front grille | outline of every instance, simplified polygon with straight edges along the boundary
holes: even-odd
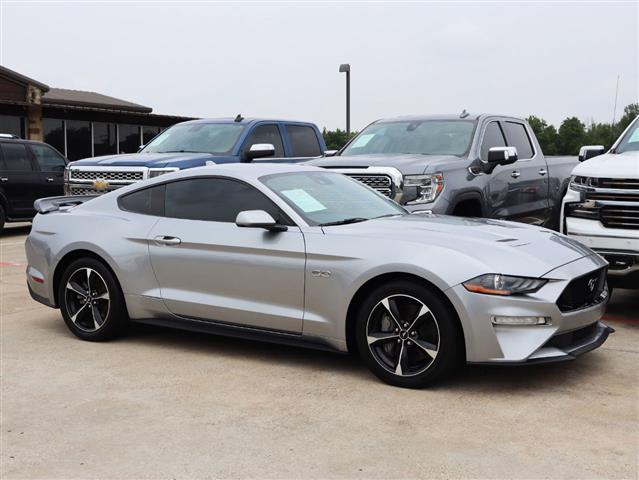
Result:
[[[562,312],[566,312],[590,307],[603,301],[607,296],[606,276],[607,272],[606,268],[602,268],[572,280],[566,287],[557,301],[557,305]]]
[[[600,188],[621,189],[635,190],[639,190],[639,180],[635,179],[625,179],[603,178],[599,178],[597,186]]]
[[[118,171],[106,170],[100,171],[72,169],[71,167],[70,174],[70,181],[79,180],[92,180],[101,179],[109,182],[113,181],[126,182],[133,182],[143,180],[144,176],[142,171]]]
[[[346,174],[350,177],[374,189],[380,193],[388,197],[392,197],[392,180],[390,176],[381,174]]]
[[[97,190],[92,188],[75,186],[70,186],[69,191],[69,195],[100,195],[106,193],[114,189],[104,190]]]
[[[632,229],[639,229],[639,205],[635,206],[617,206],[610,205],[601,207],[600,214],[601,221],[604,226],[609,228]]]
[[[586,200],[618,201],[630,202],[639,201],[639,192],[635,193],[630,192],[626,193],[617,193],[601,192],[594,191],[588,192],[585,195]]]

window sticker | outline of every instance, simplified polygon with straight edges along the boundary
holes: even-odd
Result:
[[[300,189],[294,189],[292,190],[285,190],[281,192],[284,195],[290,200],[299,208],[305,213],[309,213],[324,210],[327,208],[316,199],[304,190]]]
[[[360,148],[366,146],[369,142],[375,135],[376,134],[366,134],[359,137],[358,137],[351,147],[352,148]]]

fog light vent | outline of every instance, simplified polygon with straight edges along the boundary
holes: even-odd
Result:
[[[493,316],[491,319],[493,325],[511,326],[532,325],[548,325],[552,322],[550,317],[533,316]]]

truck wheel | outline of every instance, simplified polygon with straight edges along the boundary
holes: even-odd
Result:
[[[356,321],[356,339],[360,354],[371,371],[382,380],[392,385],[409,388],[420,388],[451,375],[464,359],[463,335],[456,313],[435,293],[431,289],[419,284],[407,281],[395,281],[375,289],[361,305]]]
[[[113,338],[122,332],[128,323],[128,317],[123,295],[119,285],[112,272],[98,260],[91,258],[81,258],[71,263],[65,270],[58,286],[58,296],[61,313],[68,328],[80,339],[91,341],[105,341]]]

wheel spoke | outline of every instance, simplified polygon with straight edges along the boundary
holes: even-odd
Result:
[[[438,347],[434,344],[423,340],[417,339],[412,339],[412,342],[425,353],[433,359],[437,356],[438,351],[437,349]]]
[[[106,292],[102,293],[102,294],[95,297],[92,297],[96,300],[109,300],[109,294],[107,290]]]
[[[432,312],[426,306],[422,304],[420,310],[417,315],[408,329],[410,330],[416,327],[418,323],[419,320],[423,318],[426,314],[431,314],[432,316]]]
[[[398,328],[401,328],[401,324],[399,322],[391,309],[389,298],[384,298],[381,302],[382,306],[383,305]]]
[[[94,323],[94,326],[96,330],[103,324],[103,320],[101,315],[97,307],[98,306],[92,305],[91,310]]]
[[[70,281],[67,284],[66,288],[74,292],[84,298],[86,298],[85,290],[80,287],[76,282]]]
[[[87,288],[90,292],[92,291],[91,280],[91,275],[92,271],[90,268],[86,268],[87,278]]]
[[[78,316],[79,316],[81,312],[85,311],[86,308],[88,304],[88,303],[89,302],[85,303],[71,316],[70,315],[71,320],[73,323],[77,323]]]
[[[367,337],[367,341],[370,346],[381,343],[385,343],[398,338],[398,335],[392,332],[381,332],[379,333],[369,333]]]
[[[398,358],[397,365],[395,370],[395,374],[398,375],[403,375],[403,370],[402,363],[404,359],[406,350],[404,344],[404,342],[402,342]]]

